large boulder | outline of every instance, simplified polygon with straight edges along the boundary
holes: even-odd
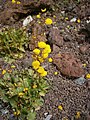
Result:
[[[68,77],[77,77],[75,78],[80,77],[84,74],[84,70],[83,70],[81,61],[77,58],[71,53],[64,53],[60,54],[56,54],[54,57],[53,55],[53,63],[55,64],[62,74]]]

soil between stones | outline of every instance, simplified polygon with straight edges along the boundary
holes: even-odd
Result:
[[[81,114],[81,118],[78,120],[89,120],[90,118],[90,80],[86,80],[84,84],[80,85],[76,84],[75,81],[76,78],[70,78],[63,75],[60,72],[54,64],[50,63],[49,63],[47,64],[46,65],[46,69],[48,70],[48,74],[47,79],[48,77],[48,82],[51,86],[50,90],[48,92],[44,98],[45,101],[44,104],[38,112],[37,110],[37,115],[36,120],[44,120],[45,116],[45,113],[52,115],[52,118],[49,120],[75,120],[75,116],[77,111],[79,111]],[[50,17],[56,22],[51,28],[56,27],[60,30],[60,35],[63,37],[64,41],[63,45],[60,47],[59,48],[59,53],[64,53],[68,52],[76,55],[76,57],[80,59],[82,63],[82,64],[86,64],[84,76],[88,73],[90,73],[90,35],[90,31],[88,27],[90,23],[87,24],[86,20],[90,20],[90,13],[89,15],[90,4],[89,0],[80,0],[80,3],[77,3],[77,1],[60,1],[58,0],[53,2],[54,6],[53,11],[48,11],[41,16],[45,17],[48,16]],[[18,25],[21,26],[22,24],[22,19],[20,20],[14,22],[16,23],[12,24],[9,23],[8,27],[9,26],[13,26],[17,27]],[[74,17],[81,20],[81,21],[79,24],[76,20],[76,22],[70,22],[71,19],[74,18]],[[61,105],[63,106],[63,110],[62,111],[58,110],[58,106]],[[43,29],[48,33],[50,32],[50,28],[46,28]],[[83,49],[81,49],[82,46],[85,47],[85,51],[83,53]],[[51,57],[54,56],[53,51],[52,49]],[[1,24],[1,28],[5,26],[7,26],[0,23]],[[3,62],[1,63],[0,61],[0,65],[4,66]],[[49,41],[50,44],[56,44]],[[56,75],[54,75],[55,72],[59,73]],[[2,11],[6,10],[5,9],[4,7]],[[86,50],[86,46],[89,46],[87,49]],[[48,41],[49,39],[49,37],[47,37]],[[35,21],[37,21],[36,18]],[[57,17],[52,17],[55,16]],[[18,64],[20,63],[15,63]]]

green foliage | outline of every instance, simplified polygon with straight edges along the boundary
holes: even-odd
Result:
[[[25,52],[25,46],[27,46],[29,39],[28,41],[28,37],[25,31],[23,30],[21,29],[23,28],[17,29],[17,30],[13,28],[9,28],[9,29],[2,30],[0,33],[0,55],[3,56],[1,55],[6,56],[7,55],[8,56],[16,59],[17,58],[21,58],[22,57],[24,52]]]
[[[47,94],[48,85],[45,79],[39,77],[36,73],[36,76],[34,72],[32,69],[30,69],[26,70],[18,71],[20,70],[14,70],[12,73],[6,72],[0,80],[0,99],[1,99],[5,102],[9,102],[12,107],[14,110],[14,114],[18,116],[18,117],[22,117],[24,119],[30,120],[34,120],[35,118],[35,111],[39,110],[41,105],[43,105],[43,101],[42,96],[45,96],[46,92]]]

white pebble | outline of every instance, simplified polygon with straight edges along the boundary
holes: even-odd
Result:
[[[73,18],[69,21],[72,22],[76,22],[77,19],[75,18]]]
[[[30,15],[23,21],[23,25],[24,27],[27,26],[32,20],[33,22],[33,19],[31,15]]]

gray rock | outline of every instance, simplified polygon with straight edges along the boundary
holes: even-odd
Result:
[[[83,77],[79,77],[81,78],[75,79],[75,83],[79,85],[81,85],[85,83],[86,79]]]
[[[4,110],[2,110],[2,114],[6,114],[10,112],[6,109]]]
[[[4,120],[3,119],[0,115],[0,120]]]
[[[22,64],[22,65],[24,68],[28,68],[28,67],[32,66],[32,57],[28,58],[23,59]]]
[[[48,40],[50,44],[54,44],[60,47],[62,46],[64,41],[62,36],[60,34],[60,30],[56,27],[55,27],[50,30],[49,39]]]

